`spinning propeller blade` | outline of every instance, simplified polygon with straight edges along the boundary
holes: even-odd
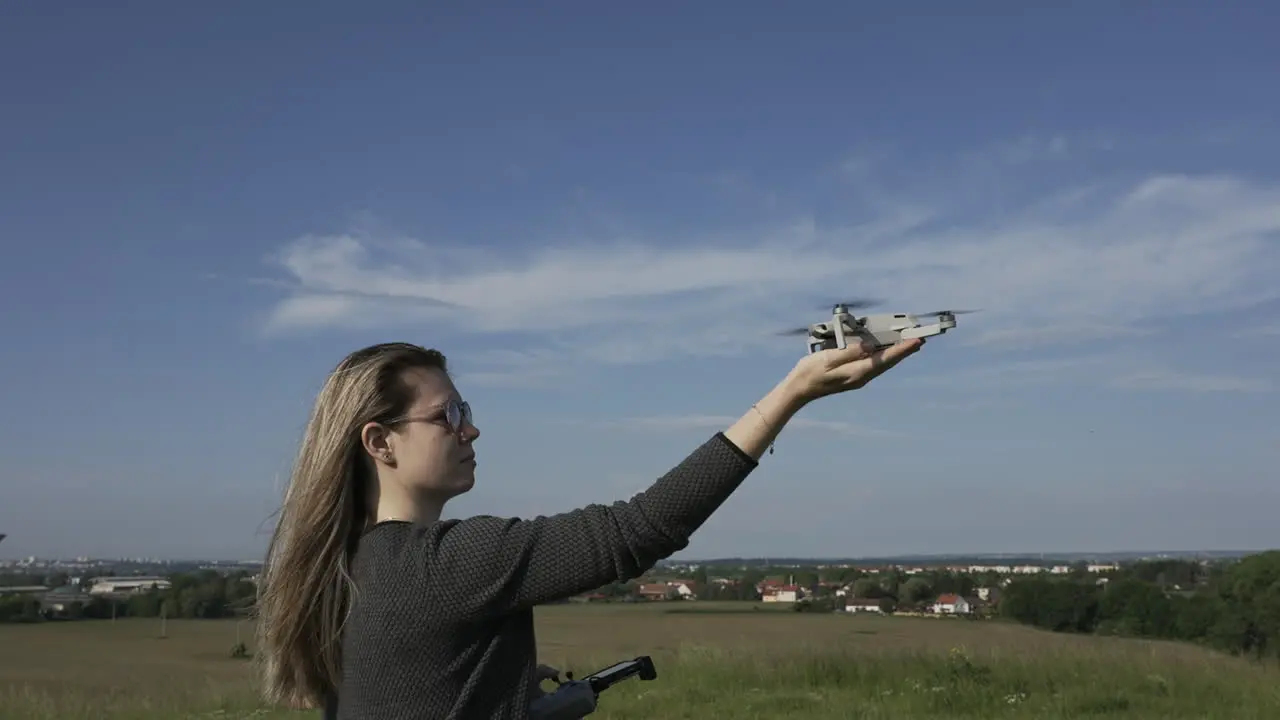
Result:
[[[809,334],[809,327],[799,327],[801,328],[796,328],[779,331],[776,335],[783,336],[801,336]]]
[[[871,308],[880,305],[883,301],[875,299],[864,298],[842,302],[835,302],[820,306],[819,309],[824,310],[830,310],[837,306],[842,306],[849,310],[855,310]]]

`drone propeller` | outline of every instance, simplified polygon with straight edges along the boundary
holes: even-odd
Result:
[[[857,310],[870,308],[880,305],[883,301],[876,299],[862,298],[849,301],[831,303],[819,306],[818,309],[825,310],[830,310],[837,306],[841,306],[849,310]]]
[[[811,330],[807,327],[800,327],[779,331],[776,335],[783,336],[799,336],[808,335]]]
[[[818,310],[828,310],[837,305],[841,305],[846,307],[850,310],[864,310],[868,307],[872,307],[883,304],[883,300],[874,300],[869,297],[861,297],[857,300],[850,300],[831,302],[825,305],[818,305]]]
[[[976,313],[982,311],[979,309],[969,309],[967,310],[944,310],[921,313],[913,313],[911,314],[917,317],[928,317],[939,316],[945,314],[956,315]]]

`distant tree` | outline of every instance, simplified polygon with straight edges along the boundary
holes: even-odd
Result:
[[[874,579],[869,577],[863,577],[854,581],[852,585],[852,593],[854,597],[863,598],[877,598],[885,596],[886,594],[881,584]]]
[[[1017,579],[1005,587],[999,609],[1001,616],[1056,631],[1089,632],[1175,639],[1202,643],[1233,653],[1258,657],[1280,657],[1280,551],[1267,551],[1229,563],[1202,564],[1184,560],[1164,560],[1133,563],[1112,574],[1104,590],[1089,579],[1034,577]]]
[[[1218,594],[1225,606],[1224,614],[1211,633],[1219,644],[1233,651],[1258,656],[1280,657],[1280,551],[1270,551],[1245,557],[1230,569],[1219,582]]]
[[[844,567],[840,568],[835,568],[829,579],[833,580],[842,584],[847,584],[852,582],[865,575],[862,571],[855,567]]]
[[[1207,571],[1198,561],[1181,559],[1162,559],[1135,562],[1124,567],[1119,575],[1125,578],[1141,580],[1165,588],[1173,587],[1186,588],[1194,587],[1206,579]]]
[[[920,577],[913,577],[905,582],[901,587],[899,597],[902,601],[913,604],[924,602],[935,597],[934,590],[929,581]]]
[[[706,566],[700,565],[693,571],[692,581],[697,584],[699,588],[705,587],[709,582],[708,572]]]
[[[793,604],[792,609],[796,612],[825,613],[830,613],[836,610],[834,598],[829,597],[825,598],[805,598],[800,600]]]
[[[819,576],[816,568],[805,568],[794,573],[794,583],[807,589],[815,587],[819,581]]]
[[[759,594],[756,589],[762,579],[762,573],[753,568],[749,568],[744,572],[738,587],[738,600],[745,600],[754,601],[760,599]]]
[[[1055,579],[1033,576],[1012,581],[1005,589],[1000,604],[1000,615],[1017,621],[1060,632],[1091,632],[1096,628],[1099,598],[1096,585],[1061,579]]]
[[[38,598],[24,595],[0,596],[0,622],[9,623],[30,623],[39,622],[44,619],[40,609],[40,602]]]
[[[1098,603],[1098,617],[1100,629],[1110,634],[1152,637],[1173,637],[1174,619],[1173,606],[1168,596],[1157,585],[1132,578],[1126,578],[1108,583]]]
[[[895,571],[881,573],[879,576],[879,584],[883,594],[895,598],[899,596],[899,586],[905,582],[907,576],[900,571],[894,570]]]
[[[1173,603],[1173,636],[1179,639],[1194,641],[1207,641],[1214,626],[1225,613],[1226,607],[1220,597],[1213,593],[1203,592],[1195,594],[1189,598],[1179,599]]]
[[[967,574],[940,571],[932,574],[931,595],[950,594],[955,594],[963,596],[971,596],[976,585],[973,578]]]

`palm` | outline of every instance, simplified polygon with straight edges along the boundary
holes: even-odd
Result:
[[[924,339],[914,339],[901,342],[887,348],[869,353],[861,346],[851,346],[844,349],[823,350],[805,357],[798,362],[795,369],[795,376],[801,383],[807,397],[812,399],[861,388],[919,350],[924,344]]]

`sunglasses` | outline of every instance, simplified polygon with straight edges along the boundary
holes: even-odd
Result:
[[[433,406],[428,409],[445,409],[444,417],[440,418],[433,415],[425,416],[409,416],[397,418],[387,424],[393,424],[403,422],[426,422],[436,424],[445,424],[453,433],[460,434],[465,424],[474,425],[471,407],[468,402],[453,399],[448,402]]]

